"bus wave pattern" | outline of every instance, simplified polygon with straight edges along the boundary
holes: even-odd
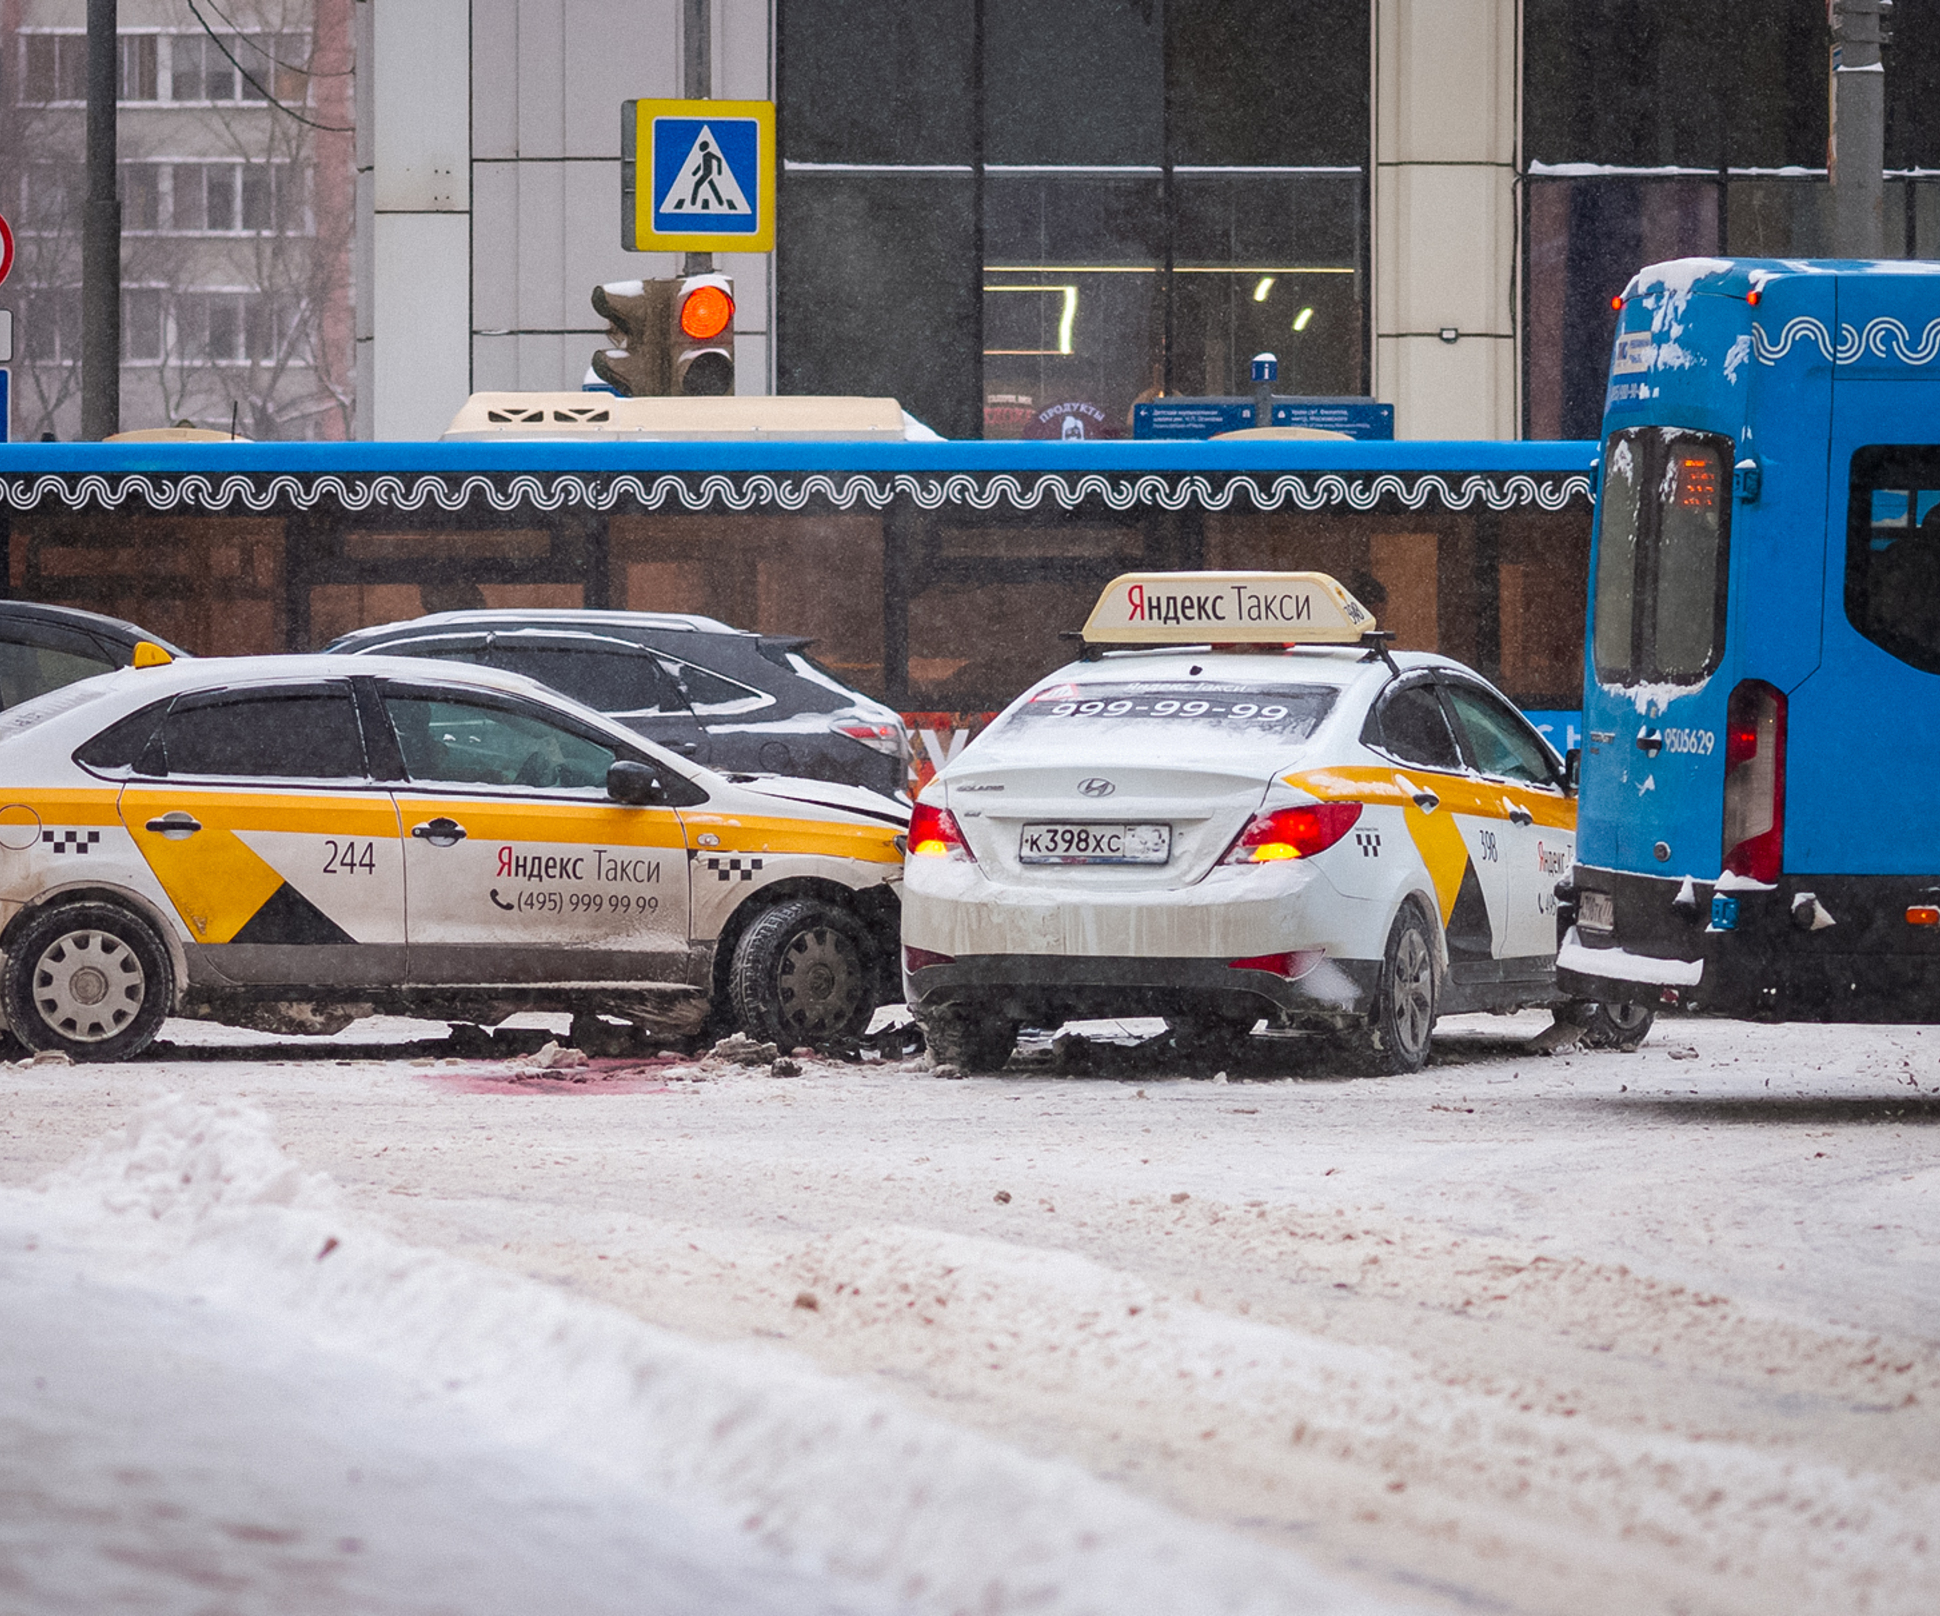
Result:
[[[1809,343],[1826,361],[1851,365],[1867,353],[1883,359],[1895,359],[1903,364],[1924,366],[1940,357],[1940,318],[1928,323],[1917,345],[1908,327],[1895,317],[1885,316],[1872,319],[1862,328],[1841,324],[1836,347],[1826,324],[1811,316],[1797,316],[1786,322],[1775,341],[1767,335],[1762,325],[1752,324],[1754,351],[1759,362],[1770,366],[1785,358],[1797,342]]]
[[[695,481],[668,474],[646,478],[634,474],[489,477],[294,475],[156,478],[138,473],[118,477],[89,473],[71,477],[52,474],[0,480],[0,504],[27,511],[50,499],[70,509],[92,504],[112,510],[137,499],[154,511],[243,509],[261,514],[279,506],[309,511],[328,499],[347,512],[438,510],[453,514],[480,500],[499,512],[572,508],[612,511],[625,500],[644,510],[777,509],[796,513],[818,498],[843,511],[863,506],[880,511],[902,498],[929,512],[953,505],[987,512],[1003,502],[1021,511],[1054,505],[1070,512],[1095,499],[1116,512],[1140,508],[1229,510],[1243,498],[1259,511],[1339,509],[1370,511],[1387,498],[1412,511],[1432,506],[1465,511],[1478,503],[1497,511],[1533,506],[1552,512],[1591,495],[1588,477],[1396,475],[1357,479],[1335,474],[1278,476],[1265,485],[1245,473],[1216,481],[1198,474],[1179,478],[1044,474],[1027,482],[1010,474],[931,477],[810,474],[800,478],[704,476]],[[1940,321],[1928,335],[1940,343]]]

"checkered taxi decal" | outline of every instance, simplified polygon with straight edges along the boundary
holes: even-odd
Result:
[[[101,833],[98,829],[88,830],[67,829],[63,830],[43,829],[41,840],[43,846],[56,855],[72,853],[82,855],[89,853],[100,842]]]
[[[763,868],[763,859],[756,857],[750,858],[711,856],[705,859],[705,867],[716,874],[717,881],[728,882],[738,876],[741,881],[752,881],[755,874]]]

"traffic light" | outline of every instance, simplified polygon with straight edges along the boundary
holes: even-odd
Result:
[[[597,378],[622,396],[725,395],[734,391],[733,328],[734,304],[731,278],[716,273],[671,280],[617,282],[596,286],[591,295],[593,310],[608,323],[611,346],[594,354],[590,365]]]
[[[733,321],[735,308],[731,279],[718,273],[685,277],[678,285],[672,335],[670,392],[687,395],[725,395],[734,392]]]
[[[635,281],[608,283],[594,287],[590,298],[594,312],[607,321],[613,346],[594,353],[590,364],[595,376],[622,396],[660,396],[669,392],[669,327],[673,317],[675,283],[668,281]]]

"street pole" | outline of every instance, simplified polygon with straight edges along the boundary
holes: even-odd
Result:
[[[1875,259],[1884,256],[1883,179],[1884,153],[1884,71],[1880,48],[1889,36],[1892,0],[1828,0],[1828,17],[1832,34],[1830,77],[1828,171],[1834,199],[1834,252],[1840,258]]]
[[[711,0],[683,0],[683,96],[691,101],[711,98]],[[712,253],[688,251],[684,257],[682,275],[689,276],[713,273],[714,266]]]
[[[119,430],[121,222],[117,183],[117,118],[118,72],[117,0],[88,0],[87,23],[86,197],[82,249],[82,437],[91,441],[106,438]]]

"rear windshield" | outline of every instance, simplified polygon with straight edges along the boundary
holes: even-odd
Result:
[[[1608,683],[1697,683],[1714,669],[1722,653],[1726,598],[1731,442],[1713,435],[1652,426],[1614,434],[1604,449],[1595,574],[1594,661],[1599,678]]]
[[[1856,451],[1852,464],[1845,593],[1847,617],[1860,633],[1899,659],[1925,671],[1940,672],[1940,446],[1914,447],[1874,446]]]
[[[1240,684],[1193,680],[1174,682],[1062,682],[1043,689],[992,726],[975,742],[980,759],[1008,753],[1040,759],[1076,746],[1093,758],[1105,746],[1128,762],[1144,757],[1156,762],[1187,755],[1244,753],[1266,744],[1278,752],[1309,737],[1332,708],[1339,692],[1333,686]]]

